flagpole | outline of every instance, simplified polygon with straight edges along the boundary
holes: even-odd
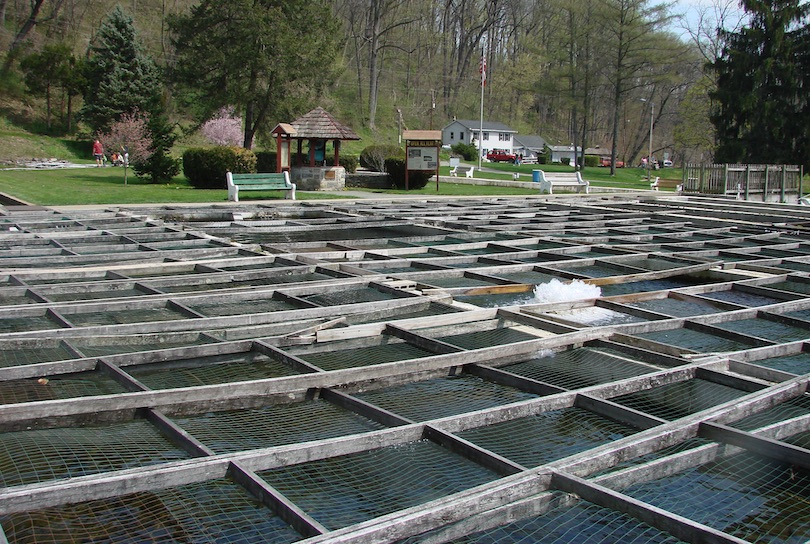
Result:
[[[481,77],[480,86],[481,86],[480,107],[480,116],[478,156],[478,168],[480,172],[482,162],[483,142],[483,126],[484,104],[484,89],[486,78],[486,44],[484,44],[482,48],[482,55],[479,69]]]

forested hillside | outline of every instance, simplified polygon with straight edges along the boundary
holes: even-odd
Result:
[[[539,134],[552,143],[603,148],[632,165],[652,146],[654,156],[668,155],[682,161],[709,158],[713,144],[708,97],[714,84],[704,67],[717,51],[673,34],[674,8],[642,0],[448,0],[440,3],[424,0],[337,0],[333,2],[217,0],[0,0],[0,48],[3,60],[4,107],[8,114],[13,97],[24,108],[38,104],[35,115],[43,116],[41,100],[27,93],[18,68],[25,55],[54,43],[64,43],[79,57],[85,55],[105,17],[118,5],[133,20],[144,50],[160,68],[183,68],[186,85],[181,98],[167,82],[164,99],[169,114],[189,125],[205,120],[198,117],[213,110],[216,100],[211,90],[200,89],[195,105],[194,72],[204,75],[222,69],[220,86],[231,87],[239,72],[218,66],[248,65],[264,50],[248,48],[266,40],[279,52],[264,82],[270,106],[263,130],[319,104],[372,140],[394,142],[399,129],[441,128],[453,118],[478,119],[482,102],[484,118],[505,123],[524,134]],[[328,67],[275,95],[271,90],[310,68],[307,59],[320,56],[328,60]],[[267,18],[263,27],[252,28],[257,7],[269,11],[280,5],[285,18]],[[201,27],[202,4],[209,5],[211,32]],[[307,23],[321,29],[330,36],[301,33]],[[64,117],[64,94],[55,97],[55,111]],[[220,44],[203,46],[202,38],[220,36]],[[234,17],[230,30],[213,28]],[[280,64],[278,59],[296,56],[295,63]],[[212,45],[201,59],[193,53]],[[227,34],[241,32],[229,43]],[[305,14],[308,21],[291,21]],[[237,16],[244,7],[244,21]]]

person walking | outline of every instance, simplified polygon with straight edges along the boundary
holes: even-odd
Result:
[[[103,146],[100,141],[96,139],[93,145],[93,155],[97,163],[97,167],[102,167],[104,155]]]

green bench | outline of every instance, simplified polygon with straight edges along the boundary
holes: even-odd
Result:
[[[228,201],[239,202],[239,191],[280,190],[287,190],[286,197],[295,200],[296,185],[290,181],[289,172],[286,171],[281,173],[258,173],[236,174],[229,172],[226,173],[227,186],[228,190]]]

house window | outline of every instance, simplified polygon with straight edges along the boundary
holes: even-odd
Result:
[[[510,135],[509,133],[499,133],[499,141],[502,141],[507,142],[511,140]]]
[[[460,132],[459,135],[459,140],[463,141],[464,139],[464,132]]]
[[[450,132],[450,140],[453,140],[454,138],[454,132]]]
[[[483,140],[489,140],[489,132],[483,132]]]

